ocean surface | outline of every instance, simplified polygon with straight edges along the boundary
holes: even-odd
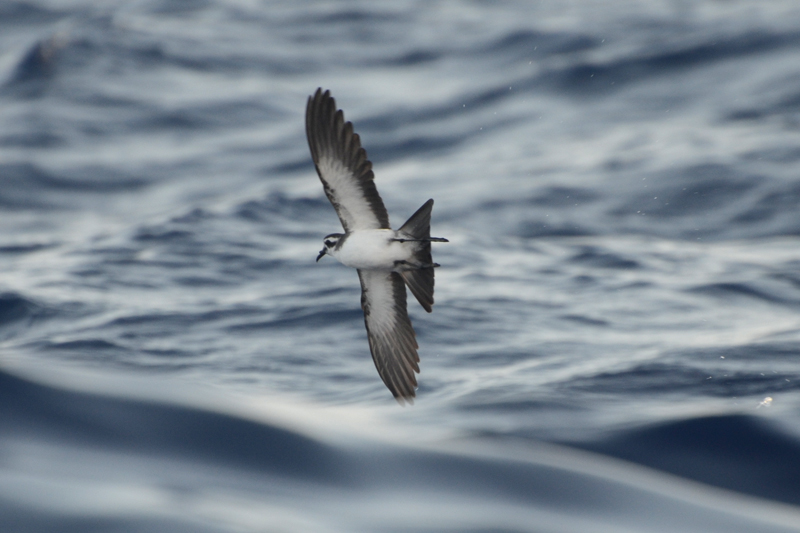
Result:
[[[800,532],[800,6],[796,0],[442,1],[171,1],[5,0],[0,3],[0,532],[614,532]],[[420,346],[421,370],[415,406],[399,406],[377,376],[367,345],[357,275],[330,258],[314,263],[324,235],[342,230],[313,169],[304,133],[305,99],[319,87],[329,89],[363,140],[394,227],[433,197],[433,234],[451,239],[433,247],[438,268],[434,312],[429,315],[409,296],[409,308]]]

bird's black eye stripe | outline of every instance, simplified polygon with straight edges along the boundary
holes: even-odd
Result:
[[[335,245],[334,241],[328,240],[327,241],[326,239],[325,244],[327,247],[331,247]]]

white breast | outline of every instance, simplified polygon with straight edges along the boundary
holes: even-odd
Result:
[[[343,264],[350,267],[360,269],[394,269],[396,261],[407,260],[411,258],[411,250],[402,243],[390,240],[396,236],[394,230],[384,229],[363,230],[350,233],[338,251],[336,249],[332,255]]]

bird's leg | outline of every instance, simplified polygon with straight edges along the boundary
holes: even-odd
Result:
[[[410,239],[394,238],[390,240],[401,243],[408,242],[448,242],[450,241],[444,238],[433,237],[428,238],[418,239]]]
[[[394,262],[395,267],[402,266],[407,266],[409,270],[414,269],[435,268],[441,265],[437,263],[420,263],[416,264],[409,262],[405,260],[399,260]]]

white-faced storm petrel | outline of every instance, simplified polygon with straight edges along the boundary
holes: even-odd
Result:
[[[432,261],[431,242],[449,242],[445,238],[430,237],[430,219],[434,199],[429,199],[396,231],[391,229],[387,211],[376,189],[372,167],[351,122],[345,122],[343,112],[338,110],[330,92],[319,89],[308,100],[306,114],[306,133],[312,157],[326,195],[335,209],[345,232],[326,235],[317,260],[329,254],[345,265],[357,269],[362,289],[361,301],[371,353],[380,377],[399,403],[413,403],[417,383],[415,373],[419,372],[418,344],[407,311],[405,285],[409,288],[424,309],[431,313],[434,300],[434,268],[440,266]]]

